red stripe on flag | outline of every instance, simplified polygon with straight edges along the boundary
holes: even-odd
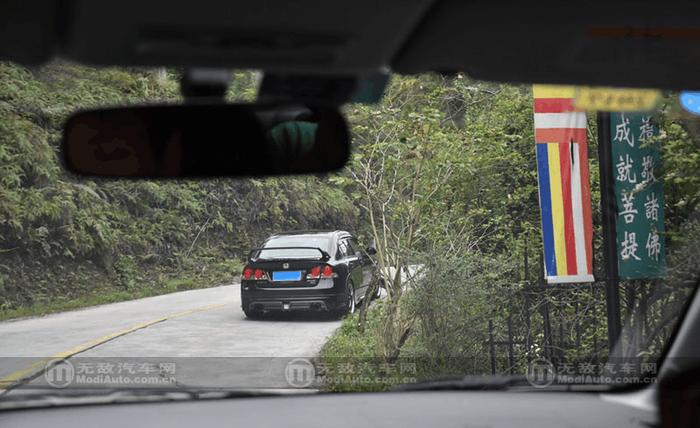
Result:
[[[584,232],[586,248],[588,274],[593,274],[592,255],[592,222],[591,205],[587,149],[586,138],[579,143],[579,154],[581,178],[581,188],[583,215]]]
[[[587,134],[586,135],[587,130],[582,128],[542,128],[540,129],[535,129],[535,137],[536,143],[570,143],[571,141],[585,145]]]
[[[558,113],[575,111],[573,99],[569,98],[534,98],[534,113]]]
[[[574,232],[571,187],[571,159],[570,144],[562,144],[558,144],[560,161],[562,188],[564,216],[564,227],[567,267],[567,275],[575,275],[577,271],[576,262],[575,233]]]

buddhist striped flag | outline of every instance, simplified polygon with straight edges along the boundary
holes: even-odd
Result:
[[[592,266],[592,224],[587,150],[586,113],[574,109],[574,87],[534,85],[534,119],[540,202],[544,248],[545,277],[548,283],[569,283],[593,281]]]

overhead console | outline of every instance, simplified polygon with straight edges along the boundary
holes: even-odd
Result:
[[[348,74],[373,72],[388,65],[397,50],[421,20],[433,0],[355,0],[346,4],[330,1],[308,0],[262,0],[241,2],[226,0],[201,0],[194,2],[123,0],[118,1],[70,0],[66,1],[8,0],[0,9],[0,36],[0,57],[22,62],[39,63],[56,54],[83,63],[101,65],[175,66],[260,69],[286,72]]]
[[[597,0],[585,3],[553,2],[512,2],[444,0],[438,2],[395,57],[392,68],[399,73],[414,73],[430,70],[450,72],[465,71],[474,78],[504,81],[552,83],[581,83],[607,85],[700,89],[700,2],[673,2],[650,4],[629,1],[615,2]]]

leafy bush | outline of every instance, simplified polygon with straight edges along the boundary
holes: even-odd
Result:
[[[412,336],[402,350],[401,356],[419,361],[419,373],[424,377],[464,374],[485,374],[491,371],[484,356],[488,351],[486,343],[488,336],[488,321],[498,319],[509,309],[511,302],[507,297],[512,283],[512,264],[504,258],[491,258],[479,253],[469,253],[463,256],[455,255],[433,259],[424,276],[406,296],[406,304],[417,319]]]

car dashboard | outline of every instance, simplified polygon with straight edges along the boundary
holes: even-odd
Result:
[[[104,428],[128,426],[132,428],[158,426],[199,428],[229,426],[252,427],[338,427],[378,426],[391,427],[534,427],[538,428],[559,427],[648,427],[657,425],[657,412],[639,392],[627,393],[551,392],[544,390],[519,392],[511,391],[435,391],[294,395],[285,396],[147,403],[76,406],[18,410],[0,413],[0,426],[7,428],[16,426],[29,427],[61,427],[94,426],[96,421]]]

